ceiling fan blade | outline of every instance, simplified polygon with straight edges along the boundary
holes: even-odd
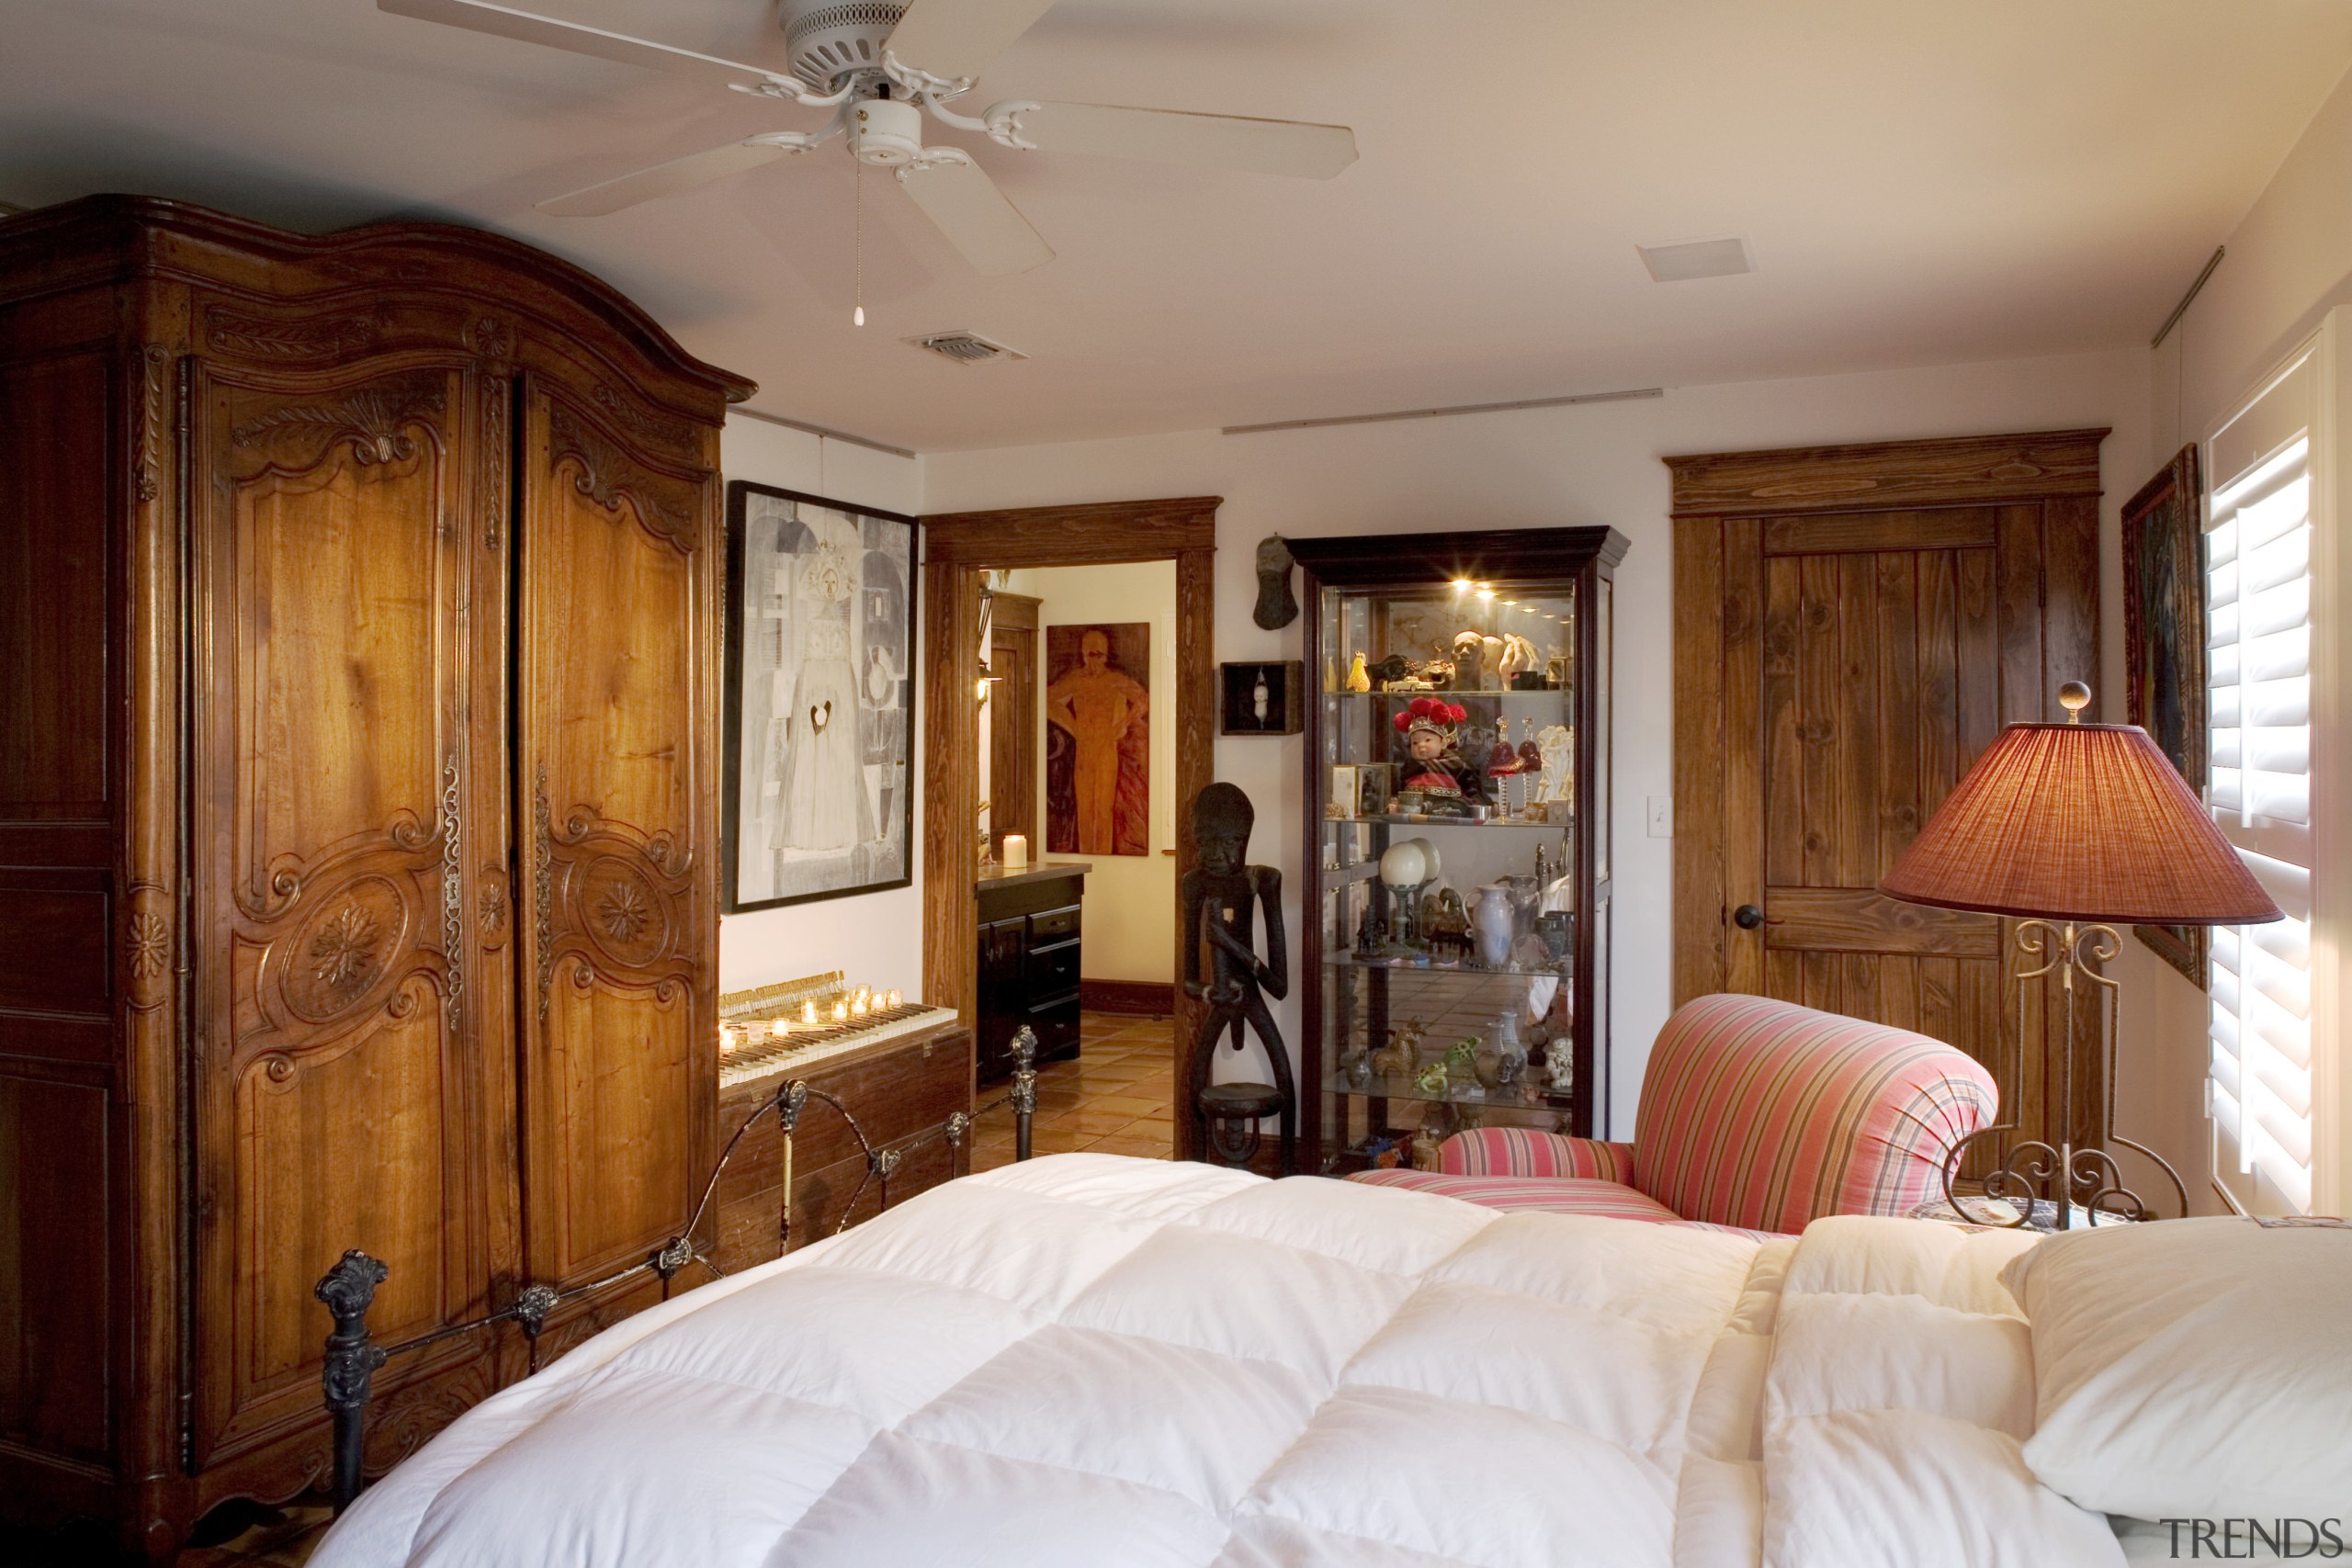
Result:
[[[890,36],[888,49],[900,62],[943,78],[976,77],[1009,45],[1049,10],[1056,0],[912,0]]]
[[[915,203],[978,271],[986,276],[1004,276],[1029,270],[1052,259],[1055,253],[978,164],[941,163],[905,175],[899,182]]]
[[[1324,180],[1337,175],[1358,158],[1352,130],[1343,126],[1142,108],[1067,103],[1047,103],[1019,113],[1019,135],[1040,150],[1081,153]]]
[[[633,65],[719,76],[731,81],[757,81],[779,76],[779,72],[641,39],[480,0],[377,0],[379,11],[551,47]]]
[[[600,216],[651,199],[685,191],[766,164],[786,155],[785,148],[768,143],[735,143],[681,157],[537,203],[537,209],[560,217]]]

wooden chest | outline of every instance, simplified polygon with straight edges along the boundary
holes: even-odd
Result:
[[[728,1085],[720,1092],[718,1127],[723,1139],[796,1077],[806,1081],[813,1091],[800,1117],[792,1150],[790,1244],[795,1247],[832,1234],[969,1169],[972,1056],[971,1032],[960,1021],[948,1021],[802,1066],[780,1065],[775,1071]],[[729,1273],[779,1256],[785,1177],[784,1140],[773,1115],[747,1133],[722,1174],[718,1194],[718,1265]],[[887,1177],[874,1169],[846,1119],[821,1097],[830,1095],[862,1127],[874,1150],[899,1156]]]

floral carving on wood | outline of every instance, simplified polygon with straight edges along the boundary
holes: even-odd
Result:
[[[651,917],[650,905],[641,888],[632,881],[614,881],[597,905],[597,916],[608,934],[618,941],[635,942],[642,935]]]
[[[138,980],[151,980],[161,976],[169,964],[169,927],[162,916],[151,912],[137,915],[130,921],[127,938],[131,976]]]
[[[513,358],[516,336],[511,327],[493,317],[485,315],[470,322],[464,331],[464,338],[469,347],[484,360],[502,365]]]
[[[376,965],[376,942],[380,931],[376,919],[356,902],[347,904],[313,933],[308,953],[311,974],[325,988],[345,998],[366,985]]]
[[[656,473],[642,467],[561,401],[552,401],[548,412],[554,466],[568,462],[575,468],[571,488],[618,521],[624,514],[624,502],[649,530],[684,553],[692,553],[695,532],[694,517],[661,494],[666,484]]]
[[[214,349],[267,360],[342,358],[373,344],[380,329],[373,319],[363,316],[282,321],[217,309],[209,312],[207,342]]]
[[[404,461],[415,456],[419,446],[408,427],[443,411],[446,392],[438,385],[424,388],[368,387],[334,402],[284,405],[252,420],[232,431],[232,444],[242,448],[259,446],[288,432],[327,433],[329,445],[348,444],[360,465]]]
[[[645,413],[635,403],[600,381],[593,387],[592,396],[597,405],[620,423],[636,434],[674,446],[690,447],[694,445],[695,433],[694,427]]]
[[[133,407],[136,428],[132,443],[136,457],[135,492],[139,502],[152,502],[157,499],[162,490],[162,468],[159,453],[159,433],[164,421],[164,368],[169,356],[160,344],[142,344],[134,356],[141,390]]]

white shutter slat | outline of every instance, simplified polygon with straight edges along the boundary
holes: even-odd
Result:
[[[2308,414],[2256,400],[2260,414],[2218,448],[2237,456],[2241,469],[2214,489],[2207,533],[2209,756],[2208,806],[2217,824],[2289,918],[2270,925],[2213,931],[2209,966],[2209,1105],[2223,1170],[2234,1167],[2233,1188],[2267,1205],[2307,1206],[2312,1188],[2312,1045],[2311,967],[2312,576]],[[2276,385],[2307,398],[2311,378],[2290,377]],[[2278,437],[2258,454],[2248,433],[2258,428]]]

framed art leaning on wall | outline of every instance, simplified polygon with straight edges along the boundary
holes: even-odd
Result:
[[[2128,719],[2148,732],[2193,790],[2202,791],[2208,782],[2207,639],[2202,493],[2196,445],[2187,446],[2121,508]],[[2202,926],[2134,926],[2138,938],[2199,987],[2206,986],[2210,931]]]
[[[911,676],[915,609],[915,519],[739,479],[729,484],[721,844],[726,910],[739,912],[911,885]]]

